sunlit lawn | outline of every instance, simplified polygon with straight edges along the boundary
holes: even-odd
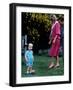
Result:
[[[22,68],[21,76],[24,77],[38,76],[53,76],[60,75],[64,75],[64,62],[62,61],[64,61],[62,57],[60,57],[60,67],[56,68],[48,69],[48,65],[50,62],[51,58],[49,56],[45,55],[34,55],[34,62],[33,69],[35,69],[35,74],[27,75],[26,72],[26,66],[24,58],[22,61],[22,65],[21,70]]]

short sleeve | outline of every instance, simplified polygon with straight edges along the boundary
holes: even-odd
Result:
[[[56,23],[55,27],[56,31],[56,35],[60,35],[61,34],[60,29],[60,24],[58,23]]]

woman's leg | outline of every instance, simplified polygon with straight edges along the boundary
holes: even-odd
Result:
[[[54,57],[52,57],[51,60],[50,65],[49,63],[49,68],[52,68],[54,65]]]
[[[59,56],[56,56],[56,63],[55,67],[61,66],[60,65],[59,60]]]

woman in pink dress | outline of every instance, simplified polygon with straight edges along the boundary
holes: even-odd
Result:
[[[51,32],[50,37],[51,35],[50,39],[49,44],[52,43],[52,44],[49,54],[51,57],[52,58],[51,62],[49,66],[49,68],[56,67],[60,66],[59,61],[59,55],[60,41],[60,25],[58,21],[57,20],[56,16],[54,14],[51,19],[52,19],[52,23]],[[57,59],[56,60],[56,64],[54,64],[54,59],[53,58]]]

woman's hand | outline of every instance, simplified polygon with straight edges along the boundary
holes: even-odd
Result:
[[[53,41],[53,43],[55,43],[57,38],[57,35],[56,35]]]
[[[53,41],[53,45],[55,43],[56,39],[54,39]]]
[[[47,43],[50,45],[51,44],[51,40]]]

